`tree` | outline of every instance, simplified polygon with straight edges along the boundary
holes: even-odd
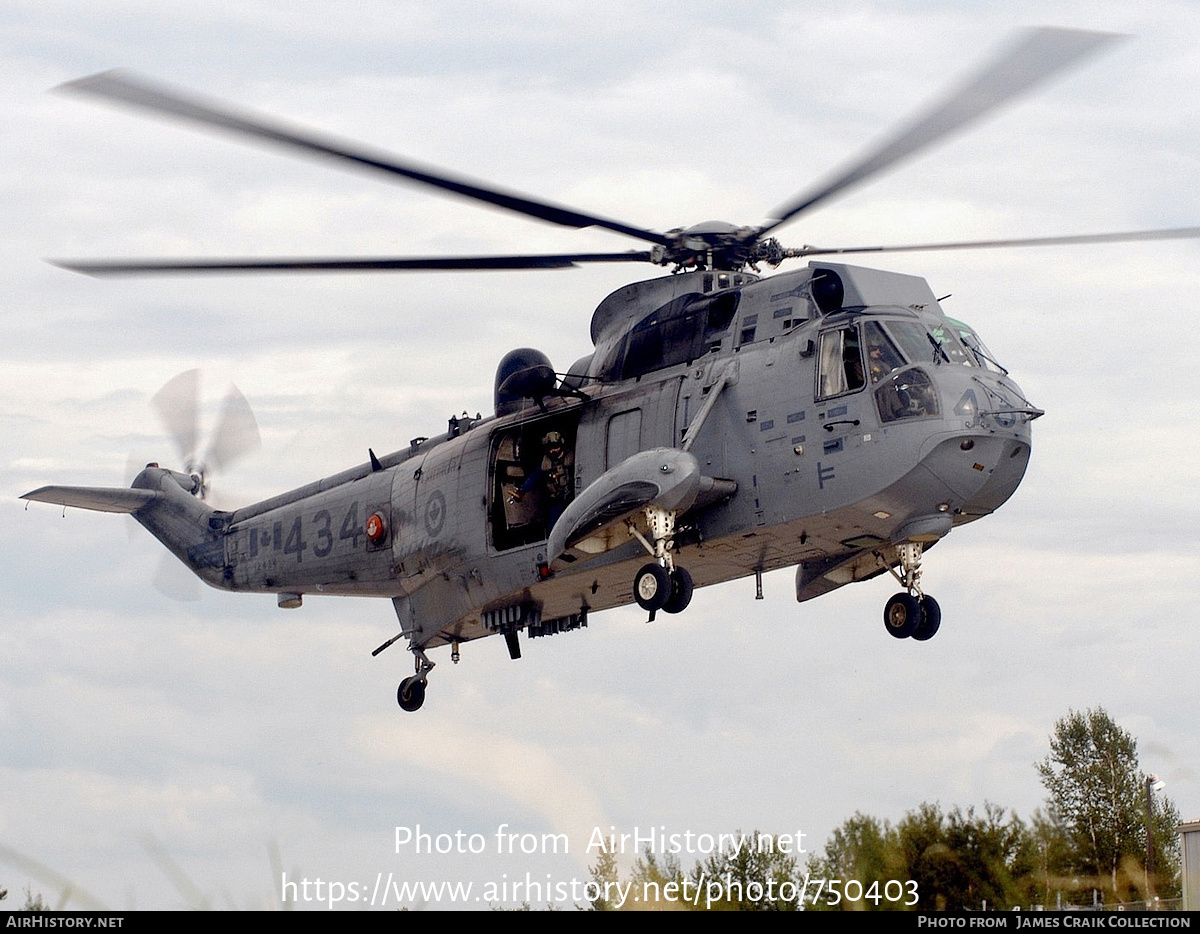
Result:
[[[1036,847],[1026,825],[1013,813],[1006,819],[1004,808],[985,802],[983,813],[978,816],[972,807],[964,813],[957,807],[947,815],[944,836],[948,854],[944,893],[948,907],[1007,909],[1029,903],[1029,897],[1035,885]]]
[[[810,856],[806,868],[810,880],[854,880],[861,883],[862,893],[877,891],[892,879],[906,878],[904,862],[899,849],[896,832],[888,822],[858,812],[833,831],[821,856]],[[897,906],[884,899],[844,898],[831,906],[827,897],[813,902],[810,895],[804,907],[810,910],[887,910]],[[852,889],[851,895],[859,895],[858,889]]]
[[[619,881],[617,862],[615,854],[607,848],[602,848],[596,863],[590,867],[590,873],[595,886],[596,896],[591,902],[592,910],[599,911],[608,911],[614,909],[607,895],[613,891]]]
[[[607,884],[614,893],[619,890],[624,897],[623,908],[627,910],[658,910],[791,911],[800,909],[796,859],[779,838],[756,831],[750,834],[735,833],[738,846],[722,849],[695,863],[691,872],[685,874],[676,855],[671,852],[656,854],[648,848],[636,859],[626,882],[620,883],[615,855],[603,850],[590,870],[593,884],[601,889]],[[614,910],[619,906],[602,894],[591,903],[594,910]]]
[[[735,834],[743,843],[733,851],[724,850],[714,853],[692,870],[691,881],[704,893],[702,897],[711,909],[745,911],[800,911],[796,858],[777,845],[777,838],[755,831],[747,837],[739,833]],[[714,887],[721,891],[721,899],[708,898]]]
[[[1064,836],[1060,865],[1048,867],[1083,880],[1081,888],[1104,891],[1119,901],[1127,899],[1144,886],[1146,846],[1146,776],[1139,768],[1136,740],[1101,708],[1081,712],[1071,711],[1056,723],[1050,739],[1050,754],[1036,766],[1048,794],[1049,820]],[[1165,799],[1156,806],[1152,837],[1158,859],[1156,888],[1163,894],[1173,886],[1177,849],[1175,829],[1179,819],[1173,804]]]
[[[834,831],[825,844],[823,854],[810,856],[804,872],[812,884],[806,895],[804,909],[815,911],[885,911],[896,907],[885,898],[861,898],[862,894],[879,891],[891,879],[903,879],[905,871],[894,829],[888,822],[858,811]],[[833,905],[830,897],[811,898],[818,881],[836,879],[842,884],[852,879],[860,885],[851,887],[851,897],[839,897]]]
[[[810,858],[807,867],[810,877],[842,880],[842,887],[856,896],[830,903],[829,898],[807,907],[847,910],[954,910],[988,908],[1003,909],[1026,904],[1035,886],[1036,844],[1023,822],[996,805],[985,804],[982,814],[956,807],[945,814],[937,804],[924,803],[906,814],[896,826],[858,813],[833,832],[822,856]],[[845,886],[846,880],[855,880],[855,885]]]

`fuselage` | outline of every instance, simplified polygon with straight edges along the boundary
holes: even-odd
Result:
[[[639,450],[688,448],[720,492],[683,513],[673,539],[674,553],[699,586],[798,565],[797,594],[801,601],[893,566],[898,544],[939,540],[955,526],[990,513],[1012,495],[1028,464],[1031,420],[1038,414],[965,324],[947,319],[923,279],[832,263],[760,279],[744,273],[695,272],[626,286],[604,301],[592,320],[593,353],[573,366],[564,383],[571,391],[480,420],[451,420],[450,431],[321,481],[230,513],[213,512],[189,496],[169,498],[176,508],[134,514],[210,584],[231,590],[279,593],[281,605],[294,606],[308,593],[391,597],[409,642],[420,647],[474,639],[515,625],[535,636],[584,625],[590,612],[632,602],[633,571],[647,560],[644,546],[628,535],[616,546],[550,573],[546,542],[560,508],[541,500],[534,480],[545,470],[542,441],[556,433],[568,450],[569,501]],[[134,487],[169,490],[167,472],[148,468]],[[179,526],[202,526],[202,542],[180,537]],[[841,284],[833,298],[821,291],[831,272]]]

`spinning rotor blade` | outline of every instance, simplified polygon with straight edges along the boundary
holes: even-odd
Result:
[[[376,170],[548,222],[574,228],[596,226],[665,246],[667,239],[661,234],[452,176],[419,164],[308,131],[289,127],[280,122],[240,113],[221,105],[118,71],[108,71],[63,84],[57,90],[88,95],[170,116],[322,157]]]
[[[1092,244],[1179,239],[1200,239],[1200,227],[1180,228],[1100,234],[938,243],[911,245],[876,246],[825,248],[807,245],[798,249],[787,250],[790,256],[798,256],[891,252],[903,252],[1045,246],[1079,244]]]
[[[235,386],[230,386],[223,401],[218,422],[204,456],[198,459],[199,423],[199,370],[193,369],[177,375],[159,390],[151,400],[166,430],[179,450],[183,468],[198,474],[203,498],[207,471],[226,468],[242,457],[258,449],[261,443],[257,423],[247,400]]]
[[[198,442],[198,410],[199,370],[193,369],[179,374],[163,386],[151,400],[168,434],[175,444],[185,466],[195,454]]]
[[[158,566],[152,580],[153,585],[158,592],[171,599],[181,602],[198,602],[201,597],[199,582],[197,578],[180,563],[170,552],[161,554]]]
[[[758,232],[761,236],[829,197],[859,183],[932,145],[1089,56],[1120,37],[1114,34],[1066,29],[1042,28],[1028,31],[1023,38],[946,99],[888,138],[880,145],[819,186],[799,195],[773,212],[771,221]]]
[[[224,399],[220,417],[204,460],[215,469],[224,469],[242,457],[257,450],[262,445],[255,417],[246,398],[235,386],[231,385]]]
[[[540,269],[572,267],[582,263],[629,262],[650,262],[649,251],[630,251],[621,253],[592,253],[513,256],[380,258],[288,258],[253,260],[245,259],[213,260],[91,261],[51,261],[61,268],[97,277],[111,276],[184,273],[311,272],[364,271],[428,271]]]

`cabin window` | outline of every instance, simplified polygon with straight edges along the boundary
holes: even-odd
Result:
[[[859,390],[865,385],[864,372],[858,332],[854,326],[827,331],[821,333],[818,363],[818,381],[817,398],[821,399]]]
[[[642,409],[632,409],[611,416],[607,427],[606,438],[606,468],[614,467],[640,450]]]

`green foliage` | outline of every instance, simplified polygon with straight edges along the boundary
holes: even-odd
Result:
[[[1147,851],[1147,777],[1139,768],[1136,740],[1101,708],[1081,712],[1071,711],[1056,723],[1050,739],[1050,753],[1036,768],[1049,796],[1047,823],[1062,836],[1044,861],[1056,887],[1073,900],[1092,901],[1094,892],[1102,892],[1105,900],[1128,901],[1144,897],[1146,886],[1145,862]],[[1178,869],[1177,811],[1168,799],[1155,802],[1151,833],[1157,855],[1155,889],[1161,896],[1175,892]]]
[[[797,882],[798,868],[796,857],[777,848],[775,838],[755,830],[736,851],[722,851],[711,855],[701,864],[697,864],[691,874],[692,883],[703,891],[705,900],[713,910],[755,911],[800,911]],[[709,893],[720,890],[720,898],[709,898]]]
[[[1127,902],[1144,897],[1146,888],[1147,777],[1138,767],[1136,741],[1101,709],[1070,714],[1056,723],[1048,755],[1036,768],[1049,794],[1048,810],[1035,812],[1029,825],[997,805],[944,811],[939,804],[922,803],[895,824],[858,812],[833,831],[821,854],[810,854],[802,870],[793,855],[770,845],[774,839],[755,830],[740,847],[712,854],[685,874],[676,858],[646,852],[636,860],[628,883],[620,883],[616,857],[603,851],[590,872],[602,891],[627,892],[624,907],[715,910],[1003,910],[1098,900]],[[1160,898],[1179,897],[1179,815],[1172,801],[1155,796],[1150,823],[1155,855],[1154,889]],[[616,908],[601,896],[591,906],[598,911]]]
[[[616,855],[607,849],[602,849],[596,863],[590,869],[591,878],[597,887],[597,896],[591,903],[591,910],[604,912],[615,908],[606,897],[605,893],[611,892],[619,882]]]
[[[890,880],[905,879],[905,870],[896,832],[887,822],[858,812],[833,831],[822,855],[811,855],[807,861],[806,874],[810,880],[856,880],[862,883],[863,892],[878,891]],[[887,910],[897,907],[886,899],[868,898],[841,901],[831,906],[827,898],[813,902],[810,896],[805,907],[811,910]]]
[[[615,856],[603,851],[590,869],[592,880],[603,890],[608,883],[608,891],[626,893],[625,910],[660,910],[794,911],[800,908],[798,893],[798,867],[795,857],[777,846],[775,838],[755,831],[743,837],[740,832],[735,835],[743,843],[737,848],[718,852],[695,864],[691,872],[685,874],[676,856],[645,851],[636,860],[627,880],[619,881]],[[618,905],[601,897],[591,903],[594,910],[616,910]]]
[[[987,804],[982,815],[956,808],[945,814],[937,804],[924,803],[906,814],[896,826],[858,813],[833,832],[822,856],[811,857],[807,866],[809,877],[861,881],[863,898],[817,903],[815,909],[858,910],[928,910],[996,908],[1002,910],[1027,903],[1027,895],[1033,883],[1035,849],[1026,826],[1014,815],[1006,818],[1004,809]]]
[[[626,907],[641,910],[674,910],[691,908],[691,903],[682,897],[683,874],[677,857],[667,854],[659,857],[647,849],[635,862],[629,882],[630,888]]]

